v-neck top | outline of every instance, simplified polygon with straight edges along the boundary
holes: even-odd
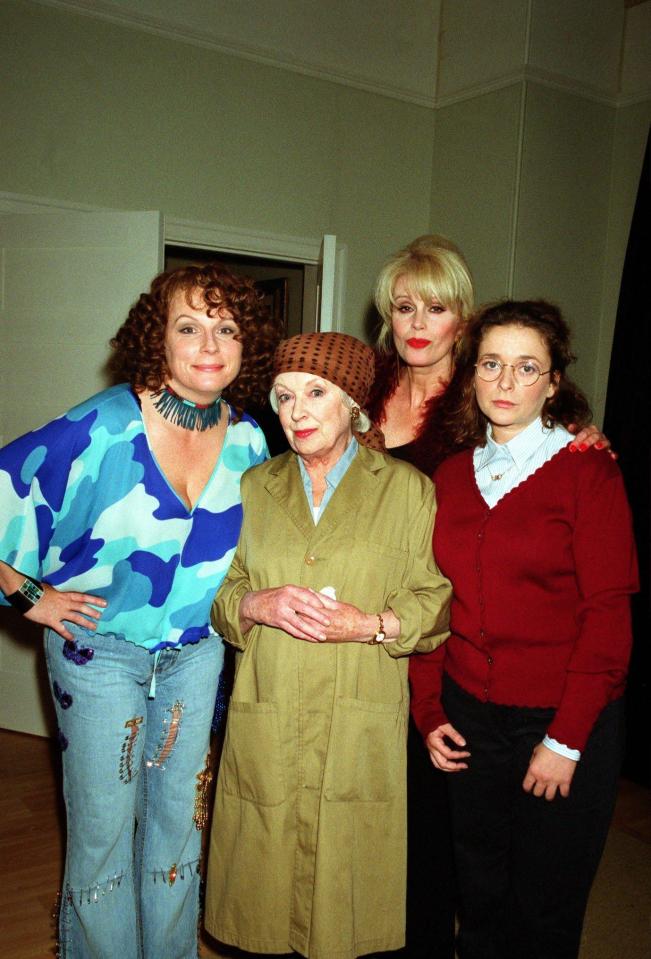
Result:
[[[321,503],[316,507],[313,502],[313,492],[311,478],[300,456],[296,456],[302,481],[307,500],[316,526],[322,514],[340,482],[350,466],[357,452],[358,446],[356,439],[352,437],[344,453],[327,474],[325,478],[326,488]]]
[[[514,706],[549,707],[555,710],[547,734],[573,749],[582,750],[600,711],[623,691],[631,643],[629,594],[637,589],[637,570],[630,514],[620,470],[602,450],[573,455],[564,447],[490,508],[477,488],[472,449],[449,458],[435,472],[438,507],[433,549],[439,566],[452,583],[451,635],[444,647],[428,657],[414,657],[409,669],[413,692],[412,711],[421,732],[427,733],[446,721],[440,702],[440,680],[443,669],[466,691],[481,701]]]
[[[473,462],[477,486],[487,505],[492,508],[501,498],[526,479],[574,439],[573,435],[559,424],[551,428],[545,427],[540,418],[536,419],[506,443],[498,444],[493,437],[491,423],[487,427],[485,445],[476,447],[473,456]]]
[[[128,384],[121,384],[99,393],[43,427],[20,437],[0,451],[0,558],[18,570],[63,590],[76,590],[104,597],[108,602],[96,631],[114,635],[151,651],[195,642],[213,632],[209,620],[210,604],[232,560],[242,521],[240,482],[243,471],[268,458],[263,432],[247,414],[234,424],[231,409],[221,452],[212,474],[194,507],[190,511],[164,476],[149,447],[140,408]]]

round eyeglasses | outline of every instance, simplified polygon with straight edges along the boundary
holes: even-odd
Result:
[[[498,380],[506,367],[510,367],[513,371],[513,375],[517,384],[525,386],[533,386],[541,376],[551,373],[551,370],[543,371],[539,368],[538,364],[530,360],[524,360],[516,364],[507,364],[493,358],[484,358],[475,365],[476,375],[485,382],[492,382]]]

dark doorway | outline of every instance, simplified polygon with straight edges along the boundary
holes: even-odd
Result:
[[[646,786],[651,785],[651,660],[649,641],[651,627],[649,602],[650,548],[648,369],[649,307],[648,284],[651,218],[651,137],[647,146],[629,238],[621,284],[611,360],[604,425],[604,430],[617,451],[632,510],[640,568],[640,591],[632,600],[633,646],[627,693],[627,736],[624,775]]]
[[[316,300],[316,265],[272,259],[251,255],[170,245],[165,247],[165,269],[172,269],[191,264],[202,264],[217,261],[225,265],[236,274],[251,277],[265,296],[265,302],[272,315],[282,327],[285,337],[315,328]]]

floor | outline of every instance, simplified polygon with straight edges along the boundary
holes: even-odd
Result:
[[[0,861],[3,865],[3,929],[0,938],[0,959],[51,959],[56,954],[53,915],[63,856],[62,823],[63,819],[58,787],[58,758],[48,740],[0,729]],[[648,959],[651,954],[651,791],[622,779],[615,817],[604,856],[591,898],[580,959]],[[214,959],[225,955],[204,935],[201,948],[202,959]]]

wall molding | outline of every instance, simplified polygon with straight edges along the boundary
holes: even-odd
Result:
[[[195,221],[164,215],[164,243],[202,249],[213,249],[246,255],[250,254],[272,259],[314,264],[319,262],[322,237],[303,237],[235,228],[220,223]],[[0,192],[0,214],[15,213],[54,213],[62,211],[97,212],[135,212],[106,207],[30,195]]]
[[[480,97],[515,84],[527,81],[538,83],[613,107],[627,106],[651,99],[651,90],[625,95],[612,92],[548,71],[527,65],[480,84],[449,94],[428,96],[410,89],[382,83],[341,71],[335,71],[323,64],[311,64],[296,58],[273,54],[264,49],[223,39],[216,35],[208,36],[190,28],[182,28],[165,20],[138,13],[134,10],[117,9],[107,0],[31,0],[36,4],[60,9],[208,49],[260,63],[278,69],[282,69],[382,96],[410,103],[433,110]]]
[[[442,108],[486,95],[517,84],[532,83],[551,88],[585,99],[615,108],[651,98],[651,91],[635,97],[622,97],[618,95],[605,93],[597,88],[543,69],[526,65],[521,69],[511,71],[491,80],[452,94],[436,97],[436,108]]]
[[[242,230],[218,224],[194,221],[165,216],[164,234],[165,242],[190,247],[206,249],[217,249],[228,252],[258,255],[271,259],[280,259],[289,261],[316,264],[319,260],[321,239],[300,237],[250,230]]]
[[[255,62],[278,69],[282,69],[330,82],[351,87],[382,96],[412,103],[431,109],[435,108],[435,98],[413,90],[383,83],[342,71],[336,71],[324,64],[314,64],[284,55],[275,55],[267,50],[256,46],[233,42],[215,35],[209,36],[192,29],[180,27],[164,20],[128,10],[118,10],[105,0],[31,0],[36,4],[53,7],[150,33],[164,38],[197,46]]]

